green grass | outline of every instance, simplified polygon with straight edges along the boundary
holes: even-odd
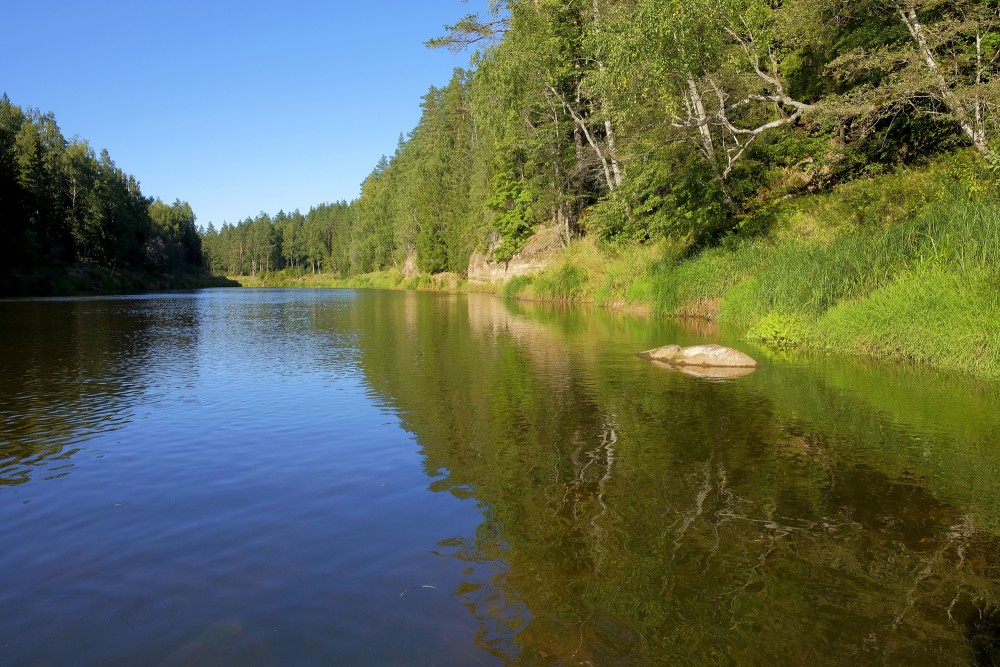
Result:
[[[332,274],[315,274],[286,271],[267,273],[261,273],[256,276],[234,276],[233,278],[246,287],[313,288],[345,288],[368,289],[409,290],[470,291],[470,286],[456,274],[448,273],[430,275],[420,274],[408,277],[395,267],[381,271],[345,277]]]
[[[547,271],[537,274],[532,283],[532,291],[535,296],[545,300],[556,301],[574,301],[583,300],[586,294],[585,290],[590,274],[587,269],[570,261],[566,261]]]
[[[930,270],[902,273],[892,282],[860,300],[839,304],[824,315],[817,323],[823,335],[823,346],[834,351],[874,357],[901,359],[921,364],[970,371],[980,375],[1000,377],[1000,278],[995,271],[980,269],[968,272],[957,272],[935,268]]]
[[[767,256],[768,251],[765,242],[755,241],[706,250],[692,258],[685,260],[667,256],[651,268],[653,308],[656,312],[674,316],[715,318],[718,314],[719,303],[726,292],[760,269]]]
[[[520,297],[532,283],[532,277],[528,275],[515,276],[508,280],[503,286],[500,293],[504,299],[515,299]]]
[[[852,182],[824,194],[793,199],[779,207],[778,224],[768,237],[730,241],[687,258],[681,245],[604,250],[587,241],[574,244],[565,255],[540,274],[515,278],[501,289],[506,298],[583,301],[609,306],[642,306],[659,315],[716,319],[743,333],[746,339],[777,349],[799,347],[966,370],[982,376],[1000,377],[1000,202],[982,169],[971,169],[967,156],[955,156],[929,167]]]
[[[853,231],[830,242],[789,241],[774,248],[760,269],[724,294],[720,319],[743,329],[749,339],[776,346],[789,345],[819,347],[839,352],[968,370],[981,375],[1000,377],[1000,314],[997,295],[1000,288],[1000,201],[953,193],[940,201],[928,204],[915,217],[868,234]]]

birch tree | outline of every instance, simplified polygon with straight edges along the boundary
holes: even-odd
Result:
[[[782,76],[780,37],[775,29],[777,11],[771,4],[757,0],[639,0],[619,16],[613,51],[625,93],[635,97],[654,96],[660,107],[654,111],[683,137],[693,144],[713,170],[728,200],[727,179],[758,137],[777,128],[794,125],[814,106],[791,96]]]
[[[828,67],[852,85],[835,103],[841,114],[871,119],[898,112],[901,108],[950,120],[975,150],[990,160],[996,160],[997,118],[1000,88],[997,77],[1000,58],[1000,17],[996,1],[964,0],[883,0],[876,3],[827,3],[819,8],[829,16],[845,17],[857,23],[878,13],[892,17],[897,30],[882,40],[859,46],[839,56]]]

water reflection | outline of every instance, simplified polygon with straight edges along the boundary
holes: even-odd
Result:
[[[4,426],[0,435],[0,486],[21,485],[40,475],[48,479],[65,475],[73,467],[70,460],[93,434],[115,431],[130,421],[132,404],[145,387],[134,371],[146,363],[153,343],[148,333],[155,325],[155,315],[126,301],[86,300],[43,300],[4,302],[0,308],[0,417]]]
[[[792,664],[807,663],[991,664],[997,660],[1000,490],[997,460],[1000,396],[996,385],[919,371],[750,352],[765,362],[757,373],[734,381],[709,382],[654,367],[633,354],[661,344],[712,342],[723,333],[596,311],[532,304],[507,305],[490,297],[404,293],[241,290],[193,295],[0,303],[0,483],[21,485],[0,506],[5,525],[19,536],[0,553],[0,622],[13,638],[5,656],[17,664],[372,664]],[[82,465],[105,448],[115,452],[96,465]],[[29,490],[43,502],[21,505]]]
[[[203,372],[232,374],[234,382],[253,382],[253,375],[296,374],[303,366],[326,371],[330,377],[354,372],[351,340],[354,334],[341,326],[336,299],[288,300],[273,292],[258,291],[235,299],[207,299],[183,293],[156,296],[5,301],[0,307],[0,486],[21,485],[38,476],[48,479],[67,475],[83,445],[96,435],[107,436],[134,421],[138,404],[152,410],[191,393]],[[231,358],[219,352],[221,347],[268,350],[247,368],[233,368]]]
[[[475,562],[453,596],[466,604],[471,594],[488,601],[469,610],[479,620],[481,648],[517,664],[794,663],[868,662],[966,664],[994,658],[997,647],[997,483],[983,472],[961,477],[976,467],[992,468],[996,410],[987,412],[989,423],[972,426],[960,410],[955,430],[948,414],[929,415],[920,405],[954,394],[963,381],[951,378],[914,385],[905,370],[896,381],[877,369],[852,366],[767,363],[759,374],[721,385],[667,373],[631,356],[634,351],[670,340],[690,345],[705,332],[664,329],[624,318],[503,304],[490,298],[446,299],[406,294],[401,326],[385,325],[397,303],[391,297],[355,310],[367,378],[418,438],[428,472],[447,471],[432,488],[478,499],[485,519],[477,533],[444,541],[441,555]],[[981,387],[977,408],[997,407],[995,387]],[[934,456],[918,442],[933,442]]]

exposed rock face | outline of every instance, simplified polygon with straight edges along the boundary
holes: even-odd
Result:
[[[752,369],[758,367],[758,363],[747,355],[737,350],[716,344],[709,344],[682,348],[677,345],[669,345],[639,353],[640,358],[681,367],[738,368],[745,368]]]
[[[506,263],[499,263],[489,260],[489,253],[475,253],[471,256],[468,271],[468,282],[475,284],[504,282],[515,276],[535,273],[545,268],[553,258],[558,256],[563,250],[558,227],[542,227],[530,239],[523,250]]]
[[[406,257],[405,262],[402,268],[402,275],[407,278],[412,278],[420,274],[420,272],[416,264],[416,252],[412,251]]]

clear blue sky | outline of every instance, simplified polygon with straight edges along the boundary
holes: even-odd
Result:
[[[201,224],[234,222],[262,211],[303,210],[322,202],[357,198],[361,182],[382,155],[394,152],[400,133],[410,132],[419,118],[419,101],[430,85],[445,85],[455,67],[467,67],[470,55],[424,48],[423,41],[443,33],[443,25],[484,7],[485,1],[442,0],[349,2],[172,0],[168,2],[55,0],[7,3],[0,49],[0,87],[16,105],[54,112],[64,136],[86,138],[97,152],[106,147],[118,166],[141,181],[144,195],[190,202]]]

